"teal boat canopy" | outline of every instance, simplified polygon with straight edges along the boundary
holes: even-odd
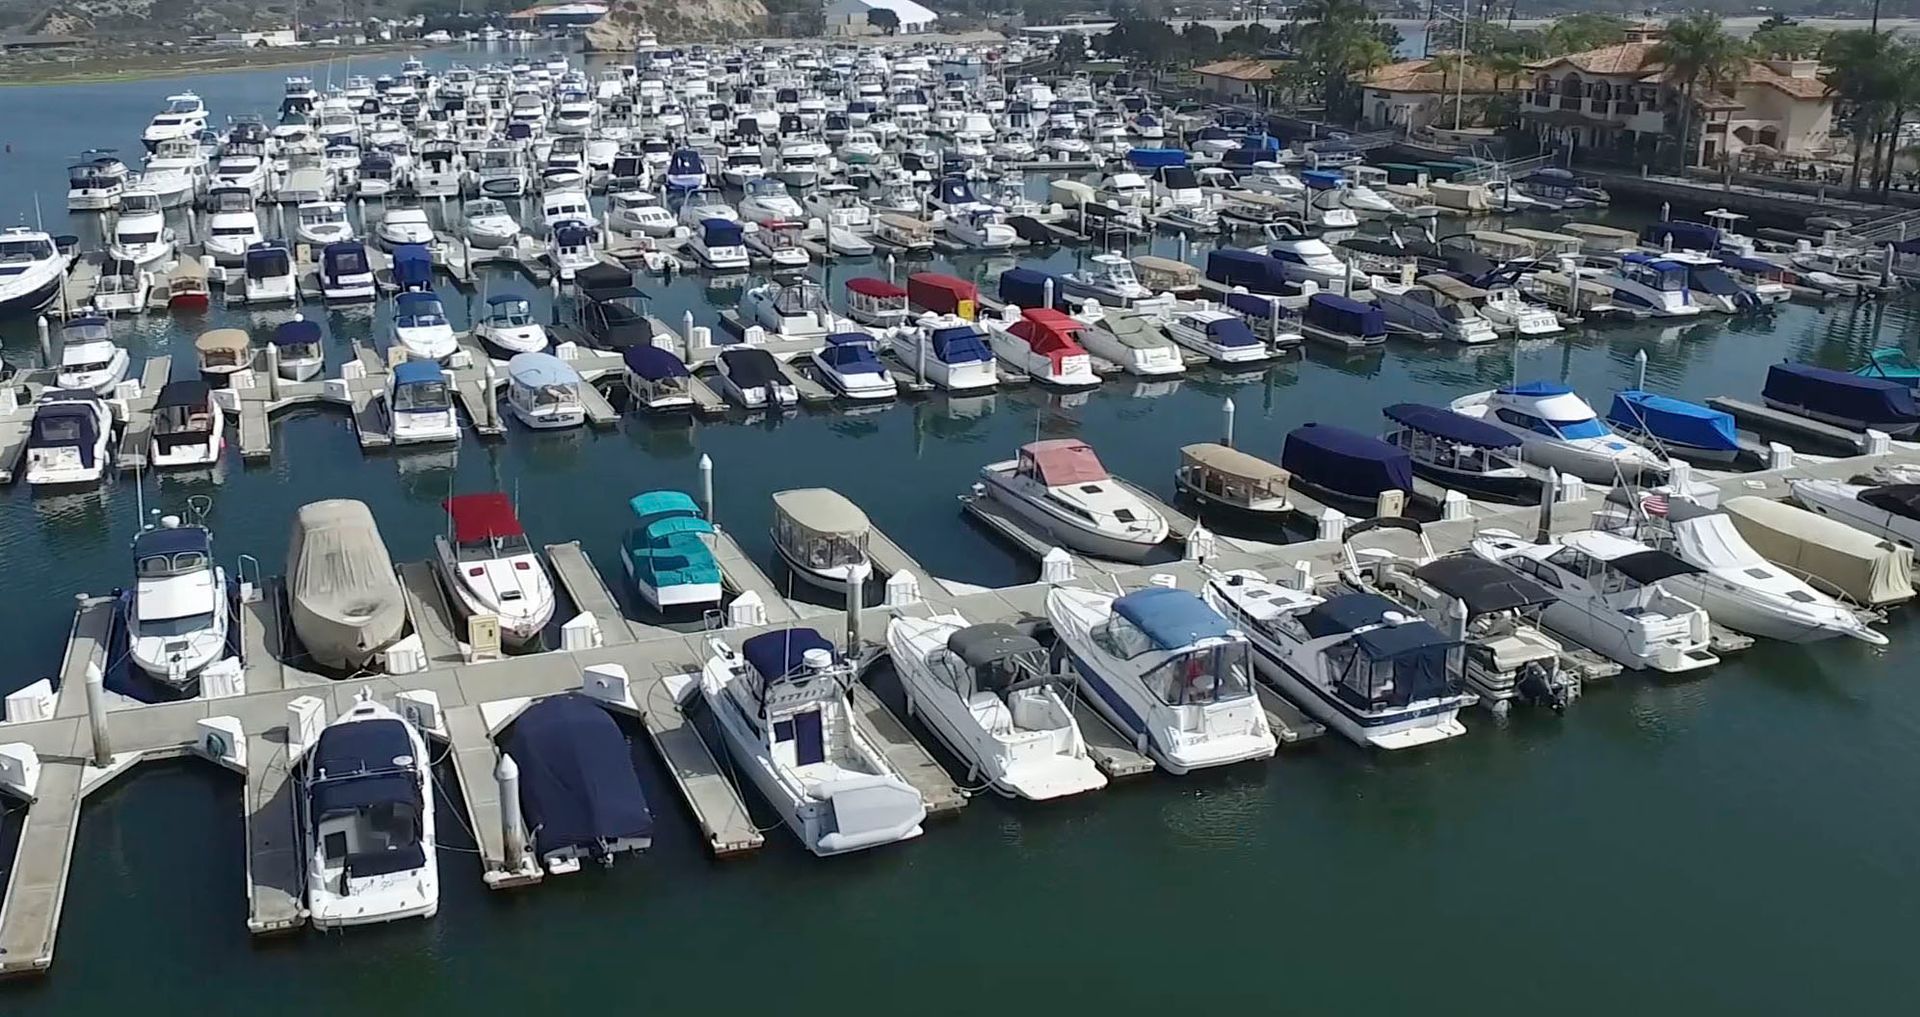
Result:
[[[721,582],[721,569],[702,535],[713,531],[705,519],[683,516],[676,516],[654,522],[644,529],[629,534],[625,551],[636,572],[645,572],[654,588],[663,590],[681,586],[713,585]]]
[[[685,514],[700,515],[700,510],[692,498],[683,492],[662,490],[642,493],[630,499],[629,506],[634,515],[642,521],[655,517]]]
[[[682,534],[707,534],[715,532],[713,526],[705,519],[694,516],[676,515],[668,518],[658,519],[644,526],[644,534],[651,542],[658,544],[670,537]]]

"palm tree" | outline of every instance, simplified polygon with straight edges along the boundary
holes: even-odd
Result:
[[[1844,111],[1852,141],[1853,162],[1850,187],[1857,190],[1864,162],[1863,149],[1870,136],[1874,136],[1876,151],[1880,124],[1905,84],[1902,79],[1906,61],[1899,58],[1900,48],[1891,35],[1859,30],[1836,32],[1827,42],[1820,55],[1828,68],[1823,79]]]
[[[1680,166],[1682,173],[1691,164],[1696,149],[1691,135],[1695,90],[1703,82],[1710,88],[1744,69],[1746,58],[1745,45],[1726,32],[1718,15],[1710,13],[1696,13],[1679,17],[1668,23],[1663,38],[1655,44],[1649,55],[1651,60],[1665,66],[1666,81],[1679,83],[1682,92],[1680,114]]]
[[[1390,61],[1392,54],[1376,32],[1376,17],[1362,0],[1308,0],[1294,10],[1293,42],[1321,83],[1324,100],[1330,114],[1353,89],[1352,79],[1376,69]]]

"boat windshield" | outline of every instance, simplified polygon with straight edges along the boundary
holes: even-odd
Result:
[[[139,619],[135,624],[137,636],[144,638],[173,638],[190,636],[211,629],[214,623],[213,611],[163,619]]]
[[[1145,679],[1146,686],[1164,702],[1171,706],[1206,705],[1240,699],[1250,695],[1248,643],[1233,641],[1177,655],[1149,672]]]
[[[199,551],[181,551],[168,554],[152,554],[141,557],[136,564],[137,575],[142,578],[160,578],[184,575],[199,571],[207,567],[207,556]]]
[[[508,327],[525,327],[533,323],[530,305],[525,301],[496,304],[490,320],[493,324]]]
[[[446,410],[451,405],[446,383],[442,380],[410,383],[396,386],[393,396],[393,410],[397,412],[430,412]]]
[[[1541,434],[1566,440],[1594,439],[1607,437],[1611,432],[1596,418],[1591,417],[1573,420],[1552,421],[1514,410],[1502,408],[1495,412],[1497,420]]]
[[[0,263],[30,261],[45,259],[53,254],[53,248],[50,242],[44,239],[0,241]]]
[[[483,536],[477,539],[458,543],[456,550],[457,559],[461,562],[486,561],[502,558],[529,556],[533,553],[527,537],[521,534]]]

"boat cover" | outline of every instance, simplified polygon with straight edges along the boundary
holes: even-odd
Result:
[[[1892,514],[1911,519],[1920,518],[1920,484],[1895,484],[1870,487],[1856,495],[1859,501]]]
[[[507,363],[507,373],[514,383],[531,388],[578,385],[581,381],[579,373],[567,362],[550,354],[538,352],[524,352],[515,355]]]
[[[875,373],[884,371],[872,347],[874,339],[865,333],[838,333],[827,336],[827,346],[818,355],[836,370],[845,373],[851,370],[857,370],[863,373]]]
[[[395,248],[393,255],[393,275],[395,283],[403,290],[417,290],[429,288],[432,282],[432,258],[428,248],[419,244],[402,244]]]
[[[1902,383],[1803,364],[1784,362],[1770,367],[1762,396],[1769,401],[1841,419],[1868,423],[1911,423],[1920,419],[1920,409],[1914,405],[1912,388]]]
[[[1199,188],[1198,180],[1193,170],[1185,165],[1155,167],[1153,178],[1169,191],[1194,190]]]
[[[1328,190],[1340,188],[1346,181],[1343,174],[1337,171],[1315,170],[1306,170],[1299,173],[1299,178],[1308,188],[1318,190]]]
[[[1706,513],[1689,518],[1670,520],[1670,527],[1679,555],[1688,561],[1705,569],[1741,569],[1766,565],[1765,559],[1745,540],[1733,519],[1725,514]]]
[[[324,277],[334,279],[346,276],[368,274],[372,272],[365,248],[361,244],[352,242],[340,242],[326,245],[322,250],[322,272]],[[398,270],[396,265],[396,279],[398,279]]]
[[[784,376],[774,358],[763,349],[723,349],[719,355],[725,364],[727,376],[741,389],[746,389],[782,383]]]
[[[1372,499],[1385,490],[1412,491],[1413,475],[1410,458],[1405,451],[1370,435],[1331,425],[1309,424],[1289,432],[1284,444],[1281,465],[1297,477],[1333,491],[1357,498]]]
[[[1130,149],[1127,155],[1127,161],[1135,167],[1149,170],[1162,167],[1185,166],[1188,161],[1188,154],[1185,150],[1174,148],[1157,148],[1135,147]]]
[[[262,243],[250,247],[245,254],[245,270],[249,279],[261,279],[271,276],[281,276],[289,273],[291,264],[289,253],[284,246],[274,243]]]
[[[443,304],[435,293],[429,290],[401,293],[395,298],[394,323],[396,327],[422,327],[446,324]]]
[[[1846,524],[1791,505],[1751,495],[1728,499],[1721,506],[1748,544],[1771,561],[1795,573],[1808,576],[1829,589],[1836,590],[1859,603],[1874,606],[1909,600],[1915,595],[1910,581],[1912,550],[1869,535]]]
[[[1471,616],[1519,608],[1552,604],[1557,598],[1542,585],[1499,564],[1472,554],[1457,554],[1438,559],[1414,570],[1416,576],[1439,591],[1465,603]]]
[[[684,514],[697,516],[701,513],[691,496],[679,491],[661,490],[643,493],[630,499],[629,507],[635,516],[644,522],[653,518]]]
[[[740,224],[729,220],[713,218],[702,221],[703,241],[707,247],[726,247],[739,246],[742,242],[743,231]]]
[[[1046,283],[1052,280],[1054,297],[1052,306],[1059,308],[1067,306],[1065,288],[1058,278],[1048,273],[1029,268],[1019,266],[1005,270],[999,277],[997,287],[998,296],[1001,301],[1023,308],[1042,308],[1048,306],[1046,298]]]
[[[1389,419],[1410,429],[1464,445],[1493,449],[1516,447],[1521,443],[1518,437],[1481,420],[1463,415],[1446,408],[1414,403],[1398,403],[1387,406],[1382,412]]]
[[[34,412],[28,447],[46,449],[75,448],[84,467],[91,468],[95,465],[95,452],[99,439],[99,412],[91,399],[69,399],[41,402]]]
[[[989,362],[993,359],[979,332],[972,326],[955,326],[935,329],[930,338],[933,355],[941,362],[947,365]]]
[[[1718,253],[1714,256],[1727,268],[1760,276],[1770,276],[1778,274],[1782,271],[1782,266],[1756,258],[1729,253]]]
[[[227,352],[243,355],[249,350],[250,338],[245,331],[238,329],[217,329],[201,334],[195,341],[196,350],[201,353]]]
[[[1009,333],[1025,341],[1033,353],[1047,355],[1053,370],[1059,370],[1066,357],[1086,354],[1075,338],[1084,324],[1060,311],[1049,308],[1033,308],[1023,311],[1023,318],[1008,328]]]
[[[1286,486],[1292,477],[1286,469],[1234,448],[1212,443],[1186,445],[1180,450],[1183,460],[1197,464],[1213,472],[1238,479],[1280,487]]]
[[[1003,680],[1009,676],[1007,671],[993,666],[1004,659],[1043,652],[1043,648],[1036,640],[1005,623],[982,623],[957,630],[948,637],[946,649],[957,656],[982,679],[989,678],[989,671]]]
[[[111,328],[107,318],[96,316],[87,316],[73,319],[61,328],[62,344],[111,341]]]
[[[536,701],[519,715],[503,738],[503,749],[519,764],[520,796],[539,856],[567,849],[594,852],[613,840],[651,838],[655,825],[634,767],[631,749],[621,730],[605,709],[576,692]]]
[[[1033,461],[1035,469],[1046,487],[1056,487],[1105,481],[1110,476],[1091,448],[1079,439],[1053,439],[1026,444],[1020,451]]]
[[[281,324],[276,328],[271,341],[278,346],[304,345],[318,343],[322,338],[322,331],[318,322],[304,319],[296,319]]]
[[[623,361],[628,370],[644,379],[657,382],[669,378],[688,376],[690,372],[678,356],[669,350],[649,344],[628,346],[622,352]]]
[[[1260,341],[1252,332],[1246,322],[1237,317],[1222,317],[1206,320],[1204,331],[1210,340],[1223,347],[1244,347],[1260,345]]]
[[[1288,285],[1282,264],[1269,256],[1255,252],[1228,248],[1215,250],[1209,253],[1205,273],[1207,279],[1228,286],[1241,286],[1258,293],[1278,294],[1287,291]]]
[[[1664,248],[1671,239],[1671,249],[1678,250],[1712,252],[1719,246],[1720,231],[1711,225],[1681,221],[1663,221],[1648,226],[1644,235],[1649,246]]]
[[[293,627],[313,660],[335,668],[357,668],[402,634],[407,621],[405,603],[391,560],[368,507],[362,501],[330,499],[304,505],[297,512],[289,541],[286,574]]]
[[[177,380],[166,383],[161,389],[156,400],[155,409],[170,407],[206,407],[210,400],[210,386],[203,380]]]
[[[1225,298],[1225,306],[1236,313],[1265,322],[1271,321],[1277,311],[1284,311],[1283,305],[1273,297],[1252,293],[1228,293]]]
[[[1392,661],[1392,684],[1378,700],[1390,705],[1403,705],[1453,690],[1447,666],[1448,652],[1456,642],[1427,622],[1415,619],[1394,624],[1384,624],[1387,613],[1408,614],[1400,606],[1374,593],[1353,593],[1327,599],[1301,616],[1302,626],[1315,638],[1350,632],[1368,625],[1376,626],[1354,636],[1351,642],[1369,659],[1376,662]],[[1344,699],[1351,693],[1344,681],[1336,687]]]
[[[1651,584],[1670,577],[1698,573],[1700,569],[1665,551],[1653,550],[1641,550],[1612,559],[1607,563],[1616,570],[1642,584]]]
[[[833,654],[836,661],[840,659],[831,642],[811,628],[795,628],[770,632],[747,639],[742,645],[742,654],[750,666],[769,682],[779,680],[799,670],[803,664],[805,652],[816,649],[823,649]]]
[[[522,536],[524,532],[511,501],[505,493],[489,492],[455,496],[442,502],[453,524],[455,540],[460,544],[476,543],[500,537]]]
[[[574,280],[576,286],[582,290],[606,290],[633,287],[633,275],[631,271],[623,267],[605,262],[599,262],[579,269],[576,273]]]
[[[1738,450],[1734,418],[1730,414],[1697,404],[1639,390],[1625,390],[1616,394],[1607,416],[1609,421],[1629,429],[1648,433],[1663,441],[1694,448],[1725,451]]]
[[[1358,301],[1340,294],[1317,292],[1309,298],[1303,317],[1304,322],[1334,333],[1363,337],[1384,336],[1386,329],[1385,312],[1376,305]]]
[[[971,319],[973,307],[977,306],[979,298],[978,289],[971,283],[949,275],[928,272],[909,275],[907,289],[912,303],[928,311],[954,314]]]
[[[1233,631],[1227,620],[1191,591],[1154,586],[1139,590],[1116,599],[1113,603],[1113,611],[1134,625],[1161,650],[1178,650],[1202,640],[1229,637]]]
[[[906,290],[882,279],[870,277],[857,277],[847,281],[845,287],[849,292],[877,299],[901,299],[907,296]]]
[[[871,528],[870,522],[861,509],[838,492],[828,488],[805,488],[777,492],[772,496],[776,513],[787,518],[800,528],[814,534],[865,536]]]
[[[580,247],[590,245],[594,229],[588,224],[581,221],[568,220],[557,223],[553,228],[554,242],[561,247]],[[716,239],[715,232],[710,228],[711,224],[725,220],[705,220],[702,225],[708,228],[706,234],[706,241],[709,246],[725,246],[727,241]],[[738,225],[729,223],[734,229],[734,244],[738,244]]]

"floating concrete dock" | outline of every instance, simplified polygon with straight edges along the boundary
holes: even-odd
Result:
[[[247,839],[248,929],[257,935],[294,931],[305,924],[304,861],[301,857],[294,801],[297,790],[286,727],[247,737],[247,768],[243,806]]]
[[[116,468],[122,470],[142,469],[146,467],[152,438],[152,414],[159,393],[169,380],[171,365],[170,358],[156,356],[148,359],[143,367],[138,396],[126,402],[126,418],[123,424],[115,460]]]
[[[856,681],[851,684],[849,697],[855,720],[863,734],[885,755],[892,766],[921,793],[928,815],[934,815],[958,810],[967,803],[967,797],[955,786],[949,774],[913,736],[902,721],[863,683]]]
[[[633,631],[599,572],[593,565],[578,541],[570,541],[565,543],[545,545],[545,552],[556,579],[579,613],[592,614],[599,628],[603,645],[612,646],[624,645],[634,641]]]
[[[1082,734],[1089,756],[1110,781],[1149,773],[1156,769],[1156,765],[1150,757],[1140,752],[1102,715],[1081,696],[1073,695],[1069,703]]]
[[[1706,405],[1732,415],[1744,427],[1770,434],[1787,435],[1799,439],[1809,439],[1828,450],[1856,452],[1862,445],[1862,434],[1797,414],[1750,402],[1722,396],[1705,399]]]

